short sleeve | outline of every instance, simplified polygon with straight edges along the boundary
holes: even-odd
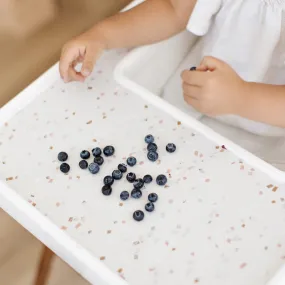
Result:
[[[197,2],[192,13],[187,25],[187,30],[194,34],[198,36],[202,36],[206,34],[208,31],[211,25],[212,21],[214,15],[218,12],[222,5],[222,0],[197,0]]]

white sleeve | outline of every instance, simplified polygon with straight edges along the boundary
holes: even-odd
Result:
[[[222,0],[197,0],[197,2],[191,15],[187,25],[187,30],[198,36],[202,36],[206,34],[208,32],[209,28],[211,25],[213,16],[218,12],[221,7],[222,3]]]

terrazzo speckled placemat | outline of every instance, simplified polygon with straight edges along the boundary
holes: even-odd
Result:
[[[111,75],[116,62],[125,54],[122,50],[106,54],[98,63],[92,77],[83,84],[75,83],[66,85],[60,81],[57,82],[9,121],[0,130],[0,177],[23,198],[107,266],[132,285],[204,284],[219,285],[263,285],[273,275],[285,260],[285,189],[273,181],[266,175],[254,169],[242,161],[223,146],[218,146],[195,131],[188,128],[164,112],[153,107],[140,98],[117,85]],[[128,169],[140,176],[151,174],[154,178],[159,174],[167,174],[168,182],[165,187],[160,187],[153,182],[145,187],[142,198],[138,200],[130,199],[124,202],[119,199],[120,191],[132,189],[132,185],[124,178],[114,184],[111,197],[102,196],[101,190],[103,177],[111,172],[130,155],[136,156],[138,165]],[[107,146],[112,144],[116,149],[114,157],[107,158],[98,175],[93,175],[78,166],[81,150]],[[159,196],[154,213],[145,213],[145,219],[139,223],[132,219],[133,211],[143,209],[147,199],[147,193],[156,192]],[[152,133],[158,146],[159,160],[154,163],[148,161],[144,136]],[[61,150],[69,154],[70,173],[66,176],[60,172],[57,155]],[[177,151],[171,155],[164,148],[168,142],[176,143]]]

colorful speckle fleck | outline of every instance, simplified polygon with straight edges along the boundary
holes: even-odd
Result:
[[[80,228],[82,224],[81,223],[77,223],[79,224],[76,224],[75,228],[78,229]]]
[[[277,185],[276,187],[275,185],[272,190],[274,192],[276,192],[278,189]]]

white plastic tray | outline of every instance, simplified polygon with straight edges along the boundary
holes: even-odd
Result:
[[[0,204],[7,212],[94,285],[154,285],[187,284],[196,282],[215,285],[264,285],[283,264],[285,231],[284,206],[285,190],[280,182],[282,177],[273,172],[272,177],[244,162],[230,151],[224,150],[221,145],[209,140],[181,117],[181,125],[166,112],[158,109],[137,96],[119,87],[112,79],[112,70],[124,53],[120,51],[106,54],[98,63],[93,75],[85,84],[76,83],[66,85],[60,80],[56,66],[49,71],[2,109],[0,113]],[[167,173],[169,179],[168,188],[160,188],[154,184],[148,186],[142,200],[125,202],[122,206],[118,196],[121,190],[130,189],[130,185],[124,179],[114,187],[114,195],[108,198],[101,195],[102,177],[111,172],[131,151],[140,162],[133,170],[137,175]],[[77,167],[80,151],[85,148],[91,149],[95,146],[103,146],[111,143],[116,146],[116,157],[107,159],[99,176],[93,176]],[[147,215],[143,223],[135,223],[132,219],[132,211],[143,208],[147,193],[157,191],[160,197],[155,213]],[[146,159],[144,137],[149,132],[153,133],[159,146],[160,161],[155,165]],[[67,150],[72,172],[67,177],[58,171],[57,152]],[[170,155],[165,152],[164,147],[168,141],[174,141],[178,148],[176,154]],[[283,277],[283,270],[272,284],[277,285]]]
[[[85,83],[63,84],[59,77],[57,64],[3,108],[0,112],[0,201],[1,207],[69,264],[92,284],[99,285],[181,285],[193,283],[219,285],[263,285],[274,276],[271,285],[284,284],[283,269],[278,275],[274,274],[284,264],[285,216],[284,201],[285,197],[284,178],[282,173],[255,158],[251,160],[257,167],[242,161],[241,156],[248,157],[246,152],[219,136],[211,137],[214,133],[160,100],[142,94],[146,99],[140,98],[118,86],[112,78],[113,68],[124,55],[124,51],[115,51],[105,55],[98,63],[90,79]],[[130,185],[124,180],[114,186],[114,195],[107,198],[101,195],[102,177],[112,171],[131,152],[140,160],[134,170],[138,175],[167,173],[169,179],[168,188],[160,188],[154,184],[146,188],[146,192],[159,192],[159,198],[155,213],[148,215],[142,223],[135,223],[132,219],[132,211],[143,207],[146,200],[145,192],[142,200],[121,203],[118,196],[121,190],[129,189]],[[116,156],[106,160],[99,176],[93,176],[77,167],[81,149],[114,144],[116,148]],[[149,132],[153,133],[159,146],[160,161],[154,164],[147,161],[143,137]],[[62,175],[58,169],[57,153],[65,149],[70,157],[69,162],[72,168],[70,175]],[[177,152],[171,156],[164,151],[165,144],[172,141],[177,144]],[[158,108],[151,104],[152,100],[161,104]],[[220,145],[225,145],[229,150],[224,150]]]

